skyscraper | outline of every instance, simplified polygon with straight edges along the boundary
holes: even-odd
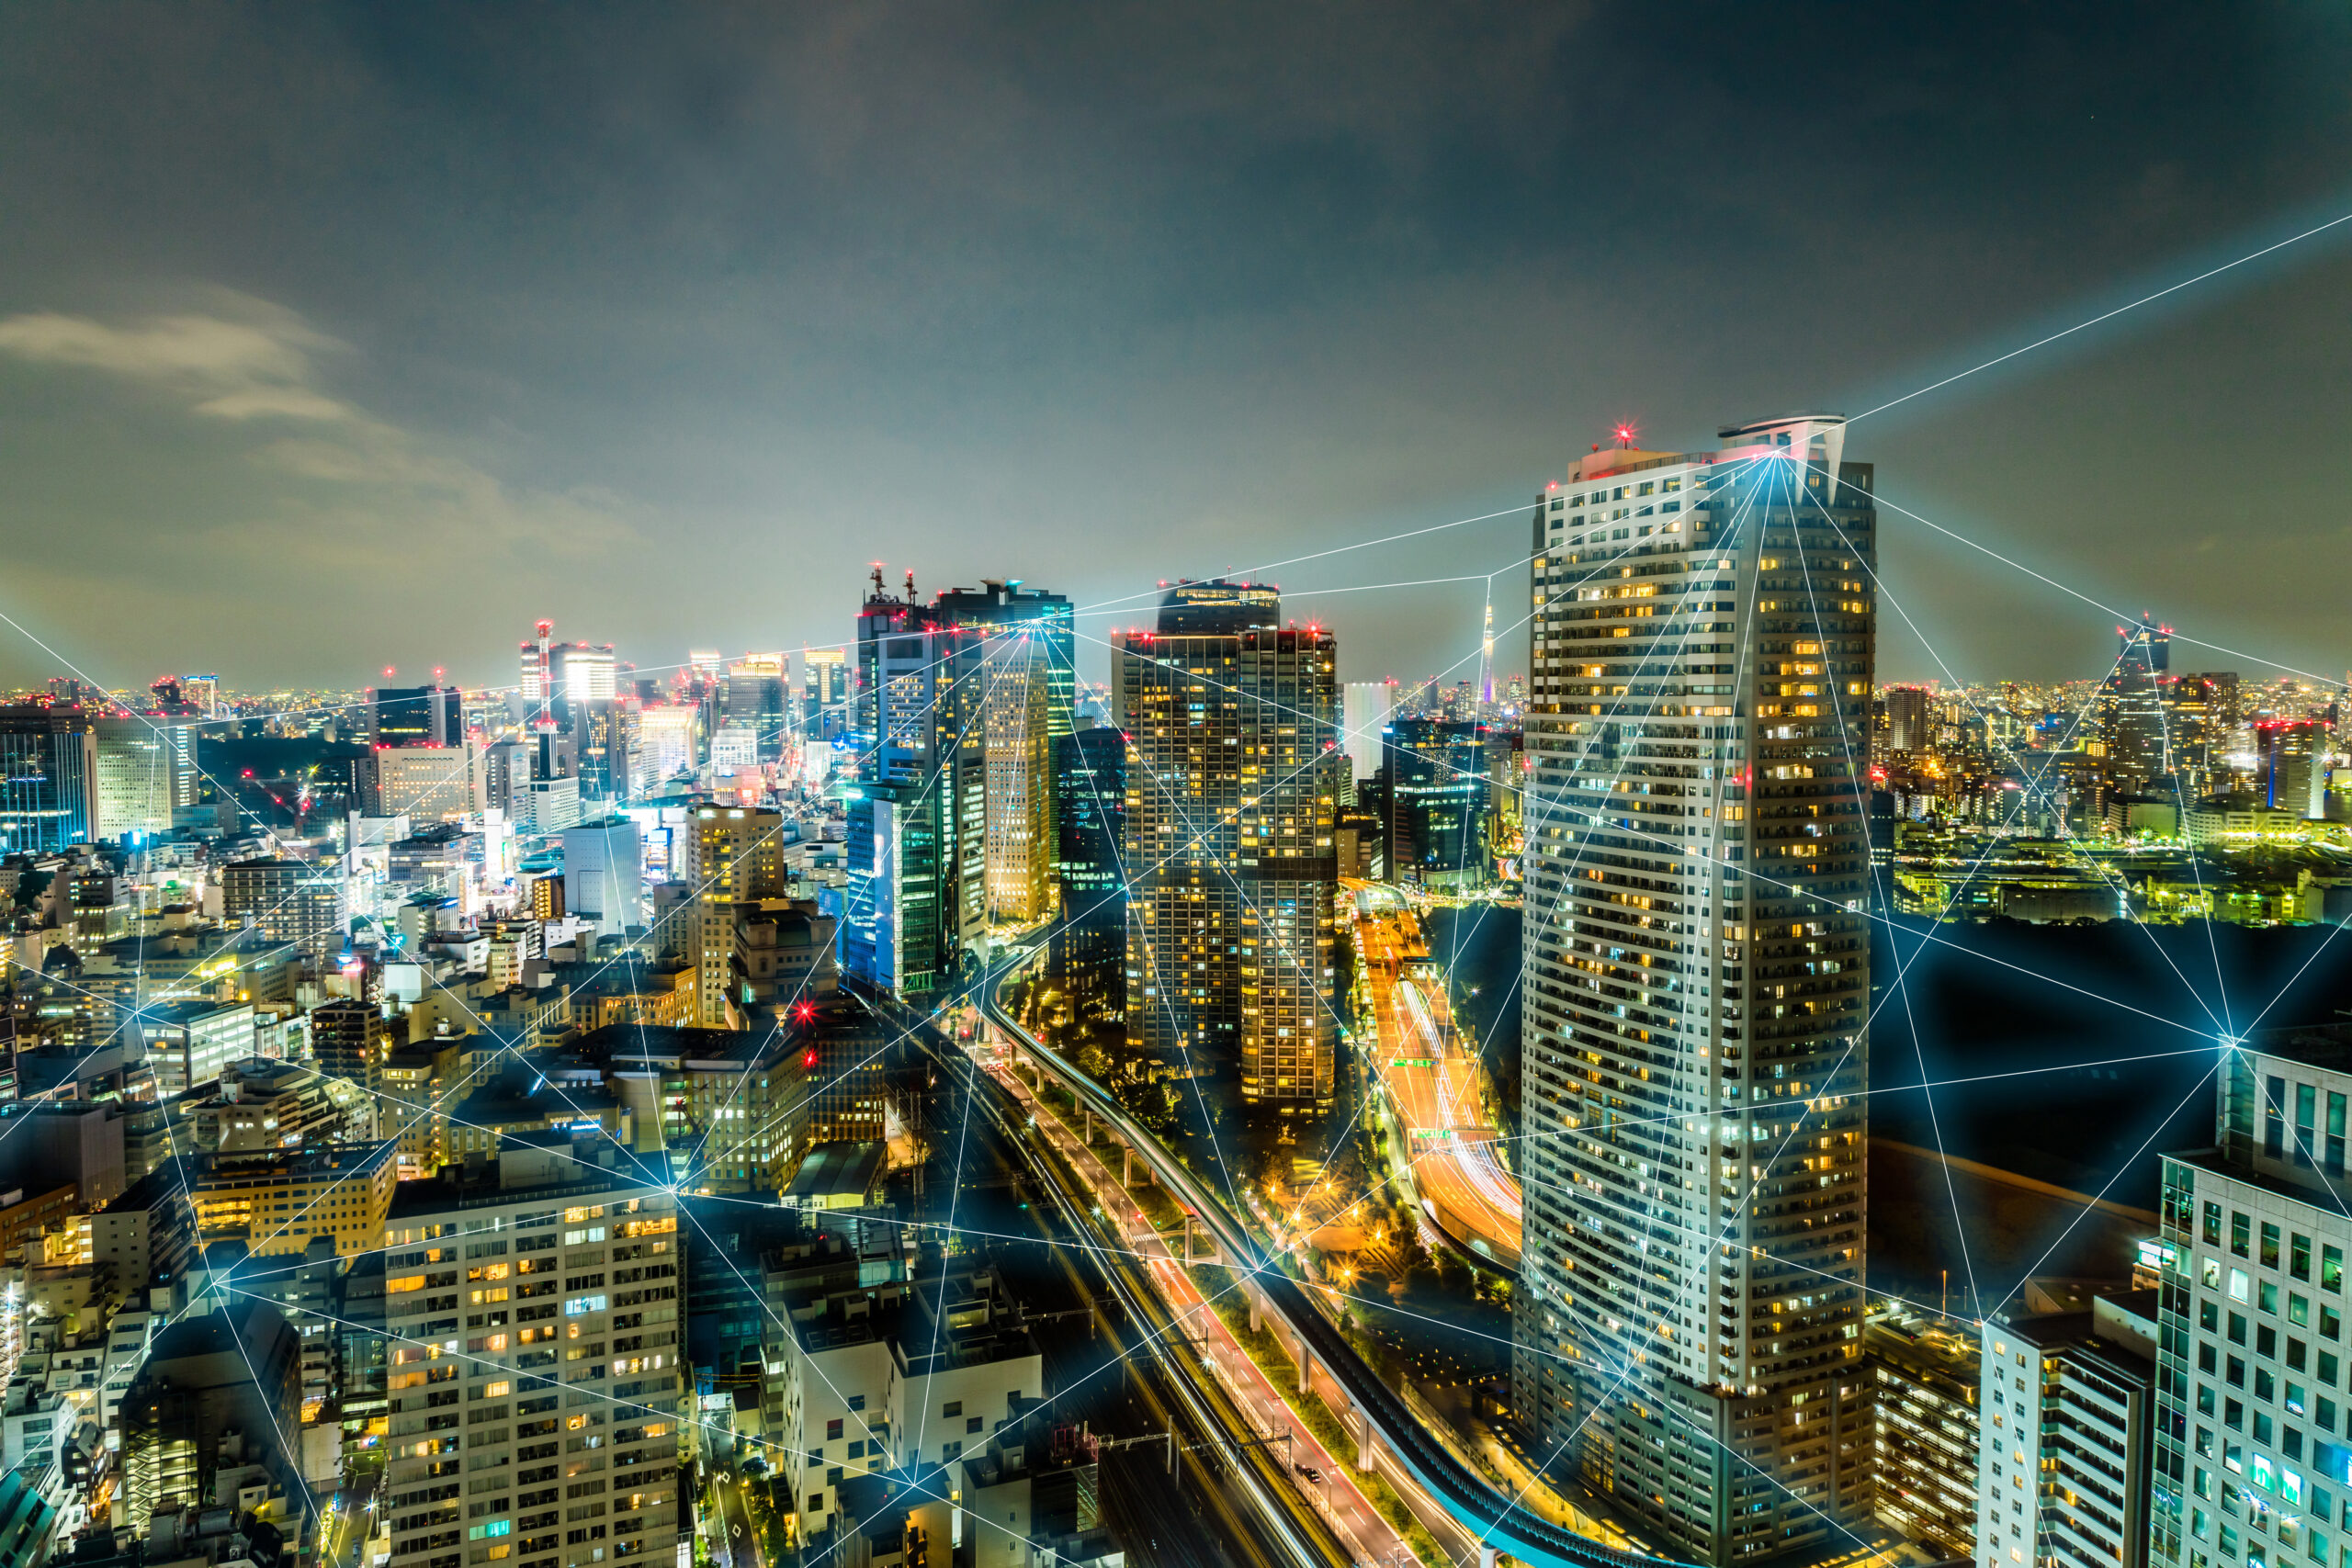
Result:
[[[2333,726],[2319,720],[2268,720],[2255,725],[2254,731],[2261,774],[2264,806],[2307,820],[2324,816],[2333,746]]]
[[[450,746],[464,739],[460,692],[456,688],[431,684],[413,688],[370,688],[368,694],[368,743],[378,746],[433,745]]]
[[[986,848],[989,905],[992,920],[1021,921],[1042,918],[1051,907],[1056,884],[1052,744],[1073,732],[1074,640],[1072,607],[1067,598],[1012,581],[984,580],[981,590],[948,589],[936,595],[931,614],[942,624],[992,627],[996,632],[982,681],[988,803]]]
[[[1842,462],[1843,419],[1802,415],[1723,429],[1718,452],[1594,451],[1541,499],[1533,534],[1534,686],[1524,724],[1534,771],[1526,808],[1523,1047],[1527,1225],[1515,1319],[1514,1399],[1536,1461],[1578,1475],[1643,1521],[1664,1553],[1729,1563],[1808,1548],[1870,1510],[1870,1419],[1861,1366],[1869,868],[1862,798],[1874,657],[1872,468]]]
[[[1384,767],[1388,784],[1386,867],[1389,879],[1433,889],[1476,887],[1487,881],[1485,834],[1488,765],[1481,727],[1472,721],[1397,717],[1385,730]]]
[[[2171,771],[2165,698],[2167,681],[2170,631],[2143,615],[2141,620],[2119,628],[2119,662],[2104,682],[2098,703],[2098,720],[2111,775],[2121,789],[2144,790]]]
[[[1396,708],[1399,688],[1396,680],[1346,683],[1344,690],[1344,727],[1342,745],[1351,761],[1353,778],[1360,780],[1374,777],[1383,765],[1384,732]]]
[[[1238,1057],[1243,1099],[1294,1109],[1324,1105],[1333,1093],[1337,1023],[1330,1003],[1336,855],[1332,824],[1348,762],[1339,748],[1335,638],[1327,629],[1280,626],[1278,593],[1270,586],[1220,581],[1179,584],[1164,595],[1155,631],[1125,633],[1114,639],[1113,691],[1117,724],[1130,738],[1123,857],[1130,884],[1126,1020],[1130,1044],[1162,1056]]]
[[[786,883],[782,843],[785,818],[772,810],[705,805],[694,809],[684,841],[685,860],[682,874],[698,908],[687,933],[688,955],[697,969],[698,996],[696,1021],[706,1027],[723,1027],[737,903],[784,897]]]
[[[808,739],[833,740],[848,731],[853,722],[849,708],[851,670],[847,653],[840,649],[803,649],[803,728]]]
[[[175,809],[196,805],[198,792],[196,761],[197,730],[191,725],[135,716],[95,718],[95,837],[116,842],[133,833],[160,834],[172,830]]]
[[[1063,923],[1056,928],[1051,955],[1056,982],[1083,1016],[1115,1016],[1126,1003],[1124,976],[1127,898],[1123,876],[1122,852],[1125,809],[1125,739],[1117,728],[1088,724],[1053,741],[1056,797],[1057,863]]]
[[[860,756],[857,784],[849,803],[846,855],[849,886],[842,949],[843,971],[854,978],[910,996],[935,988],[983,939],[985,927],[986,773],[979,705],[985,690],[985,641],[978,627],[949,623],[914,599],[911,582],[904,598],[887,594],[878,571],[859,615],[854,707]]]
[[[29,705],[0,708],[0,852],[43,853],[92,840],[96,828],[97,744],[96,725],[79,707]]]

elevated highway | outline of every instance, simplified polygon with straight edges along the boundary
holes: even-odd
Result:
[[[1498,1552],[1536,1568],[1682,1568],[1663,1559],[1617,1551],[1521,1509],[1429,1431],[1312,1302],[1299,1281],[1269,1259],[1256,1239],[1197,1179],[1089,1077],[1036,1040],[1001,1006],[991,984],[974,996],[986,1016],[1041,1073],[1053,1077],[1084,1111],[1148,1165],[1155,1180],[1193,1212],[1248,1291],[1253,1319],[1267,1319],[1292,1346],[1303,1372],[1310,1359],[1346,1393],[1350,1425],[1362,1446],[1357,1463],[1370,1469],[1374,1444],[1386,1450],[1421,1489],[1482,1545],[1482,1568],[1492,1568]]]

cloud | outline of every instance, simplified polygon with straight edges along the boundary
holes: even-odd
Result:
[[[159,315],[120,325],[49,311],[22,314],[0,320],[0,351],[30,362],[96,369],[149,384],[188,399],[193,412],[234,422],[270,417],[332,423],[354,418],[354,410],[314,387],[314,353],[342,346],[311,330],[291,313],[255,303],[252,321],[204,314]]]
[[[177,399],[191,416],[255,429],[256,442],[239,454],[260,485],[219,525],[176,530],[179,542],[271,569],[361,567],[386,587],[442,572],[450,559],[503,558],[507,568],[544,566],[630,547],[640,538],[639,509],[605,491],[512,486],[435,440],[380,420],[322,386],[321,361],[352,352],[295,314],[266,300],[215,290],[220,309],[110,321],[50,311],[0,319],[0,353],[32,364],[101,372]]]

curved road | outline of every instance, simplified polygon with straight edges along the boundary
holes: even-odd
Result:
[[[1229,1264],[1248,1278],[1262,1306],[1336,1382],[1414,1481],[1490,1551],[1501,1551],[1533,1568],[1657,1568],[1669,1560],[1617,1551],[1536,1517],[1498,1492],[1429,1432],[1308,1298],[1297,1280],[1269,1263],[1255,1238],[1181,1164],[1129,1117],[1093,1080],[1033,1037],[1001,1005],[994,986],[983,986],[978,998],[990,1021],[1151,1166],[1155,1179],[1194,1212],[1213,1234]]]

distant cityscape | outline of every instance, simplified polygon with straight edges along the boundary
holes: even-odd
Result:
[[[1147,626],[1089,637],[1070,599],[1011,577],[918,595],[913,573],[842,592],[841,645],[647,662],[525,622],[512,682],[244,693],[213,673],[115,689],[70,670],[0,705],[0,889],[8,916],[0,1060],[0,1563],[575,1567],[594,1562],[1121,1563],[1157,1539],[1268,1561],[1840,1562],[2252,1565],[2352,1559],[2352,1427],[2339,1427],[2349,1031],[2323,1015],[2202,1035],[2211,1139],[2165,1149],[2156,1188],[2088,1193],[1874,1134],[1871,1096],[1935,1088],[1872,1063],[1871,1021],[1907,983],[1887,943],[1968,923],[2033,946],[2085,926],[2332,931],[2352,918],[2352,779],[2332,679],[2174,665],[2182,639],[2153,615],[2118,627],[2113,665],[2057,684],[1881,681],[1876,479],[1832,415],[1726,425],[1713,451],[1595,447],[1533,502],[1528,543],[1532,672],[1460,667],[1412,680],[1342,681],[1348,624],[1297,623],[1272,583],[1223,578],[1163,584]],[[2005,1296],[1950,1283],[1970,1244],[2012,1248],[2054,1214],[2092,1224],[2086,1269],[2028,1269]],[[1905,1160],[1952,1198],[1954,1252],[1877,1228],[1866,1194]],[[2010,1194],[1967,1221],[1956,1180]]]

